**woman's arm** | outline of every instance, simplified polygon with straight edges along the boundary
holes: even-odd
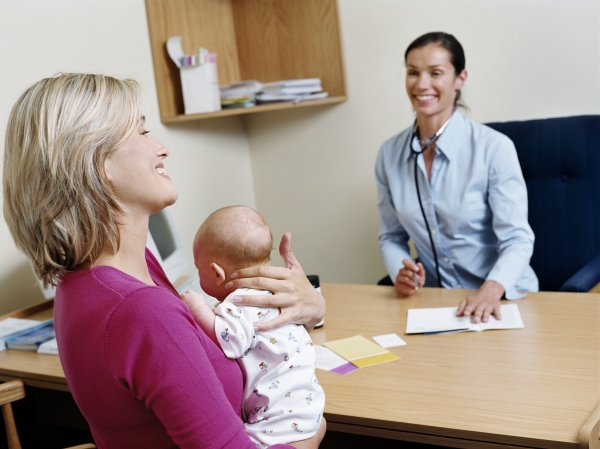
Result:
[[[488,202],[493,215],[492,224],[494,232],[498,240],[498,258],[482,286],[472,295],[466,298],[459,306],[457,316],[472,316],[473,322],[488,322],[490,314],[501,320],[500,301],[503,296],[512,290],[526,269],[533,251],[534,236],[527,219],[528,204],[526,187],[514,146],[510,140],[502,135],[497,135],[493,143],[495,147],[489,163]]]
[[[397,291],[406,296],[412,295],[425,284],[425,271],[422,264],[416,264],[410,256],[408,245],[409,236],[399,220],[393,203],[386,171],[384,154],[387,142],[380,148],[375,168],[375,176],[378,194],[377,205],[379,216],[379,245],[382,258]],[[414,278],[417,274],[416,286]]]
[[[123,394],[132,396],[140,401],[140,406],[152,411],[161,422],[177,446],[183,449],[210,448],[224,448],[257,449],[246,433],[239,412],[243,380],[237,363],[226,359],[220,349],[204,336],[184,304],[171,294],[156,295],[154,288],[146,288],[131,296],[116,309],[106,326],[106,351],[107,367],[123,390]],[[278,444],[276,447],[289,448]]]
[[[279,327],[288,323],[302,324],[309,331],[324,318],[326,308],[324,299],[309,282],[302,268],[291,250],[291,233],[285,233],[282,238],[279,248],[280,255],[285,263],[286,267],[259,266],[242,269],[235,272],[231,275],[232,280],[225,287],[233,291],[238,288],[251,288],[271,291],[274,295],[233,296],[232,302],[239,305],[250,305],[260,307],[272,307],[281,309],[281,314],[273,320],[255,324],[255,331],[262,332]]]

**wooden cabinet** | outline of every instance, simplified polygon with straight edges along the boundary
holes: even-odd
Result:
[[[342,102],[347,99],[337,0],[146,0],[146,5],[156,84],[162,123],[169,123],[215,117]],[[187,54],[194,53],[201,46],[217,54],[217,67],[220,86],[243,80],[256,80],[264,82],[301,78],[321,78],[323,89],[329,93],[329,98],[293,104],[289,102],[255,106],[251,108],[238,108],[203,114],[184,115],[183,100],[178,69],[168,56],[166,49],[166,40],[172,36],[182,36],[183,51]]]

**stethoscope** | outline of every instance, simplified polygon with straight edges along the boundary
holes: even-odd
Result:
[[[433,253],[436,271],[437,280],[439,288],[443,288],[439,268],[437,253],[434,243],[431,230],[424,210],[420,193],[418,178],[418,156],[428,149],[440,136],[446,128],[452,117],[452,115],[434,135],[425,142],[421,147],[421,151],[416,151],[413,149],[412,142],[416,136],[418,140],[418,129],[417,120],[415,119],[409,145],[411,152],[415,155],[414,162],[414,176],[416,189],[420,207],[422,214],[425,223]]]

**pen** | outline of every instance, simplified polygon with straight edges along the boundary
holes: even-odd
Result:
[[[419,288],[418,281],[418,277],[417,272],[413,272],[414,278],[414,286],[417,291]]]

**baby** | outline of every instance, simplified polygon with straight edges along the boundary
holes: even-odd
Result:
[[[289,324],[267,332],[255,333],[252,323],[271,320],[281,312],[277,309],[234,305],[230,299],[237,295],[263,295],[272,293],[260,290],[244,289],[228,292],[224,287],[233,272],[246,267],[269,264],[273,241],[272,235],[263,217],[251,208],[240,206],[231,206],[214,211],[201,225],[195,237],[193,250],[195,264],[198,270],[202,290],[222,302],[213,311],[204,301],[192,309],[194,317],[203,330],[220,346],[227,357],[238,361],[245,377],[243,401],[243,415],[246,431],[260,448],[279,443],[288,443],[312,437],[319,429],[325,401],[324,393],[315,376],[316,357],[312,342],[305,328],[301,325]]]

